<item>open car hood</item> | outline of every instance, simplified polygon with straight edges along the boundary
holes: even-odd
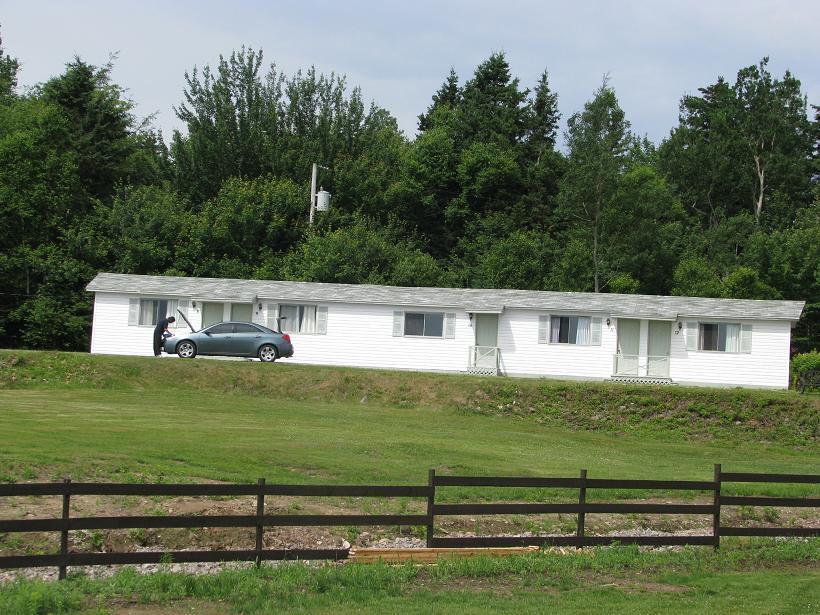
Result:
[[[177,310],[193,334],[196,332],[183,312],[178,308],[177,309]]]

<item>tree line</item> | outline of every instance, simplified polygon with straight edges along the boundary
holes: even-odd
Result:
[[[734,82],[721,77],[680,100],[678,123],[658,145],[634,132],[606,78],[559,135],[558,97],[545,70],[530,90],[513,74],[503,53],[493,53],[465,80],[451,70],[418,120],[418,135],[408,139],[387,110],[365,101],[362,92],[337,74],[324,75],[311,68],[288,76],[264,61],[262,52],[244,48],[185,75],[181,101],[174,111],[186,128],[169,139],[134,114],[134,104],[111,78],[112,65],[94,66],[75,56],[57,76],[24,92],[17,86],[18,60],[4,52],[0,41],[0,274],[0,345],[80,350],[88,347],[92,298],[83,289],[98,271],[151,274],[379,284],[659,294],[762,299],[800,299],[809,303],[794,342],[802,349],[817,347],[820,316],[820,114],[809,105],[794,74],[771,75],[767,58],[739,70]],[[323,164],[319,183],[333,194],[332,209],[308,226],[309,178],[312,162]]]

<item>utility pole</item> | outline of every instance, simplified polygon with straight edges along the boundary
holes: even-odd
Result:
[[[329,168],[325,166],[314,163],[312,165],[310,197],[309,220],[309,225],[312,226],[314,221],[315,214],[317,210],[317,177],[318,169],[321,168],[325,170],[329,170]],[[326,211],[330,196],[329,193],[322,192],[323,200],[323,207],[322,211]]]
[[[318,166],[317,163],[313,163],[312,166],[311,185],[310,196],[309,223],[311,227],[314,221],[316,201],[316,190]]]

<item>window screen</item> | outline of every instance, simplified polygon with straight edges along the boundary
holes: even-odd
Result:
[[[156,325],[162,319],[170,314],[169,307],[169,301],[164,299],[140,299],[139,325]]]
[[[282,331],[293,333],[317,333],[317,305],[279,305],[279,315]]]
[[[409,336],[443,337],[444,317],[444,313],[419,313],[405,312],[404,335]]]
[[[554,315],[550,317],[550,343],[588,345],[592,344],[592,335],[591,318],[586,316],[558,316]]]
[[[699,350],[725,352],[732,352],[736,353],[741,351],[741,328],[740,324],[726,323],[700,323]]]

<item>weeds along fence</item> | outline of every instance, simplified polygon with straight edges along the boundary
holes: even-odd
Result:
[[[820,475],[741,473],[721,473],[721,466],[716,464],[712,481],[591,479],[583,469],[577,477],[497,477],[438,475],[430,469],[426,486],[270,485],[262,478],[255,484],[133,484],[60,482],[0,485],[0,497],[57,496],[62,498],[61,518],[0,520],[0,532],[60,532],[59,554],[0,556],[0,569],[58,566],[60,579],[66,576],[67,567],[93,565],[245,561],[298,560],[346,560],[348,549],[264,549],[263,538],[265,527],[402,526],[424,526],[428,548],[464,548],[561,545],[577,547],[622,544],[654,546],[669,545],[697,545],[719,547],[722,536],[820,536],[820,528],[788,527],[730,527],[721,525],[721,510],[728,506],[773,507],[820,507],[820,498],[726,496],[721,494],[723,483],[789,483],[820,484]],[[79,553],[69,551],[69,531],[163,528],[255,528],[255,548],[243,550]],[[71,517],[71,496],[228,496],[255,496],[256,515],[204,515]],[[577,514],[576,534],[557,536],[487,536],[453,537],[436,536],[436,518],[459,515],[533,515],[552,513]],[[426,499],[425,514],[265,514],[265,496],[401,498]],[[697,515],[711,517],[711,532],[700,535],[648,536],[586,536],[586,515],[598,513],[622,514]],[[437,503],[436,494],[444,487],[570,489],[573,501],[558,503]],[[711,494],[711,504],[597,502],[588,497],[588,490],[656,490],[689,491]]]

